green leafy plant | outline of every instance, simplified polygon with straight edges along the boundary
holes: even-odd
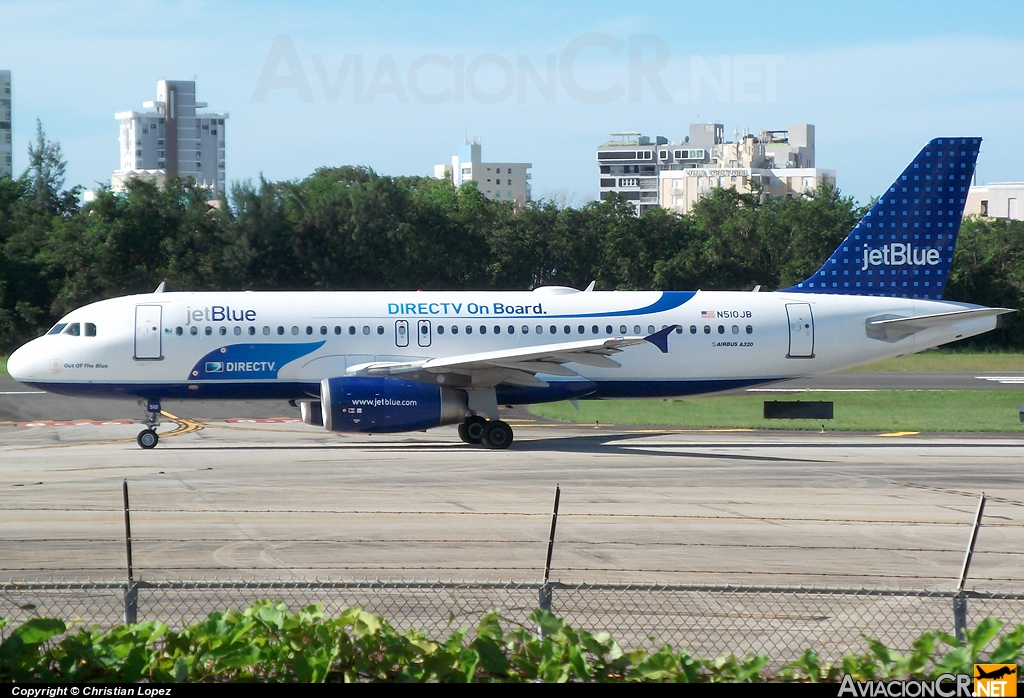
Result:
[[[139,682],[461,682],[684,682],[837,681],[844,672],[859,680],[901,676],[922,677],[948,673],[969,673],[1003,625],[990,617],[968,632],[964,642],[934,630],[921,636],[905,656],[868,637],[866,653],[846,655],[840,664],[824,661],[811,649],[773,675],[768,669],[769,658],[762,654],[740,657],[730,654],[706,660],[666,645],[655,651],[622,649],[608,633],[578,630],[547,611],[537,610],[530,617],[531,627],[506,630],[497,611],[482,616],[472,637],[464,627],[437,641],[415,630],[399,632],[385,619],[354,607],[327,618],[318,604],[290,612],[282,602],[261,601],[242,611],[218,612],[179,633],[156,621],[116,627],[104,632],[96,626],[71,627],[59,620],[37,617],[9,630],[10,620],[0,619],[6,638],[0,645],[0,682]],[[1024,623],[1000,637],[986,659],[994,663],[1016,662],[1024,642]]]

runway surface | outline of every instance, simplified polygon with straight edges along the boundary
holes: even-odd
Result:
[[[114,423],[30,426],[0,425],[0,527],[4,532],[0,579],[86,578],[112,580],[125,577],[121,482],[129,479],[136,578],[393,578],[538,579],[542,574],[555,483],[563,487],[552,575],[559,580],[822,585],[950,588],[955,585],[980,491],[991,495],[970,574],[973,586],[1018,590],[1024,577],[1024,441],[1014,436],[944,436],[667,430],[557,425],[511,415],[516,440],[510,451],[489,451],[459,443],[453,427],[395,436],[336,435],[292,421],[179,420],[163,425],[159,448],[144,452],[134,444],[139,425]]]

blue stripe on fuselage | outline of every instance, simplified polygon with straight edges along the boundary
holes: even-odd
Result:
[[[602,317],[633,316],[660,313],[677,308],[689,301],[697,293],[693,291],[664,291],[659,299],[650,305],[638,309],[592,313],[553,315],[538,316],[546,318],[591,318]]]

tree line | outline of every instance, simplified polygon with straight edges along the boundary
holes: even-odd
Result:
[[[364,167],[326,167],[299,181],[235,183],[221,201],[210,204],[207,191],[191,179],[169,178],[164,188],[136,179],[122,195],[101,188],[92,202],[81,204],[79,187],[64,189],[64,167],[59,144],[48,140],[39,125],[25,174],[0,180],[0,352],[42,333],[63,314],[85,303],[125,294],[149,292],[164,280],[169,290],[366,290],[465,289],[522,290],[544,285],[583,287],[596,280],[598,289],[661,289],[748,290],[759,283],[766,292],[804,280],[819,267],[867,210],[829,186],[800,198],[769,198],[719,188],[684,215],[658,209],[636,217],[632,203],[614,199],[572,207],[541,200],[521,206],[487,199],[471,181],[456,189],[449,181],[423,177],[388,177]],[[983,304],[1024,309],[1024,222],[968,218],[962,226],[945,298]],[[1011,318],[1004,328],[972,341],[978,346],[1024,349],[1024,324]]]

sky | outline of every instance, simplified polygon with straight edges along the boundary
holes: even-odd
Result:
[[[882,192],[929,139],[944,136],[984,137],[977,173],[979,183],[1024,180],[1024,3],[763,1],[757,2],[510,2],[387,2],[143,0],[0,0],[0,68],[13,71],[14,170],[22,171],[37,117],[68,159],[67,184],[90,188],[107,182],[118,165],[117,111],[142,110],[142,103],[154,99],[157,79],[196,79],[198,99],[231,116],[227,123],[227,179],[301,179],[322,166],[364,165],[386,175],[425,175],[455,154],[467,138],[480,137],[484,161],[532,162],[533,196],[577,205],[595,198],[599,189],[595,149],[614,132],[629,131],[681,141],[695,122],[723,122],[727,136],[802,123],[816,124],[816,166],[836,170],[839,189],[863,202]]]

